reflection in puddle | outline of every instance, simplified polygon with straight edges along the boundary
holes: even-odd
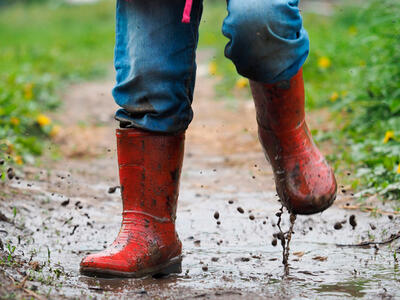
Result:
[[[339,282],[335,284],[329,285],[327,285],[323,284],[316,288],[315,289],[316,291],[322,295],[338,296],[343,295],[343,293],[349,296],[356,297],[362,297],[366,295],[366,293],[362,291],[365,289],[365,285],[369,282],[365,280],[358,280],[360,281]]]

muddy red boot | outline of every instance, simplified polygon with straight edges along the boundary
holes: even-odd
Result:
[[[336,197],[337,184],[332,170],[319,150],[314,143],[309,130],[305,122],[304,101],[304,84],[301,69],[291,80],[272,84],[265,84],[258,82],[250,81],[251,89],[255,103],[258,126],[259,138],[267,158],[273,167],[277,192],[282,202],[291,213],[298,214],[311,214],[321,212],[330,206]]]
[[[110,247],[101,252],[85,257],[80,264],[80,272],[86,275],[99,276],[106,275],[126,277],[141,277],[147,275],[159,276],[181,272],[181,255],[182,245],[175,230],[175,218],[180,176],[184,150],[184,134],[170,135],[157,134],[133,129],[117,129],[117,143],[119,170],[123,208],[121,229],[117,237]]]

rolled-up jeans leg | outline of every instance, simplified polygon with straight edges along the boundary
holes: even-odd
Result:
[[[174,133],[183,131],[187,128],[193,117],[191,106],[195,81],[196,66],[195,55],[198,39],[198,28],[202,12],[202,0],[194,0],[190,24],[185,24],[181,22],[185,0],[153,0],[149,1],[137,0],[117,0],[116,42],[115,53],[116,85],[113,90],[113,95],[116,102],[121,108],[116,112],[116,119],[120,121],[121,127],[132,127],[157,132]]]
[[[223,23],[223,34],[230,40],[225,49],[225,55],[233,61],[239,74],[252,80],[267,83],[274,83],[279,81],[288,80],[296,74],[304,63],[309,53],[309,40],[307,32],[303,27],[301,14],[298,6],[299,0],[228,0],[228,14]]]

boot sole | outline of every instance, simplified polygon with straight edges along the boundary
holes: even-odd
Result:
[[[90,267],[80,266],[80,273],[87,276],[94,277],[117,277],[138,278],[148,276],[150,275],[157,278],[166,276],[173,273],[181,273],[182,271],[181,263],[182,263],[182,256],[178,256],[171,259],[167,262],[161,265],[134,272],[126,272],[114,270]]]

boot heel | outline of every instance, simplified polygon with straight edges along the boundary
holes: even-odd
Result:
[[[164,268],[152,276],[155,278],[160,278],[168,275],[172,273],[181,273],[182,271],[182,264],[180,260],[179,262],[172,264]]]

